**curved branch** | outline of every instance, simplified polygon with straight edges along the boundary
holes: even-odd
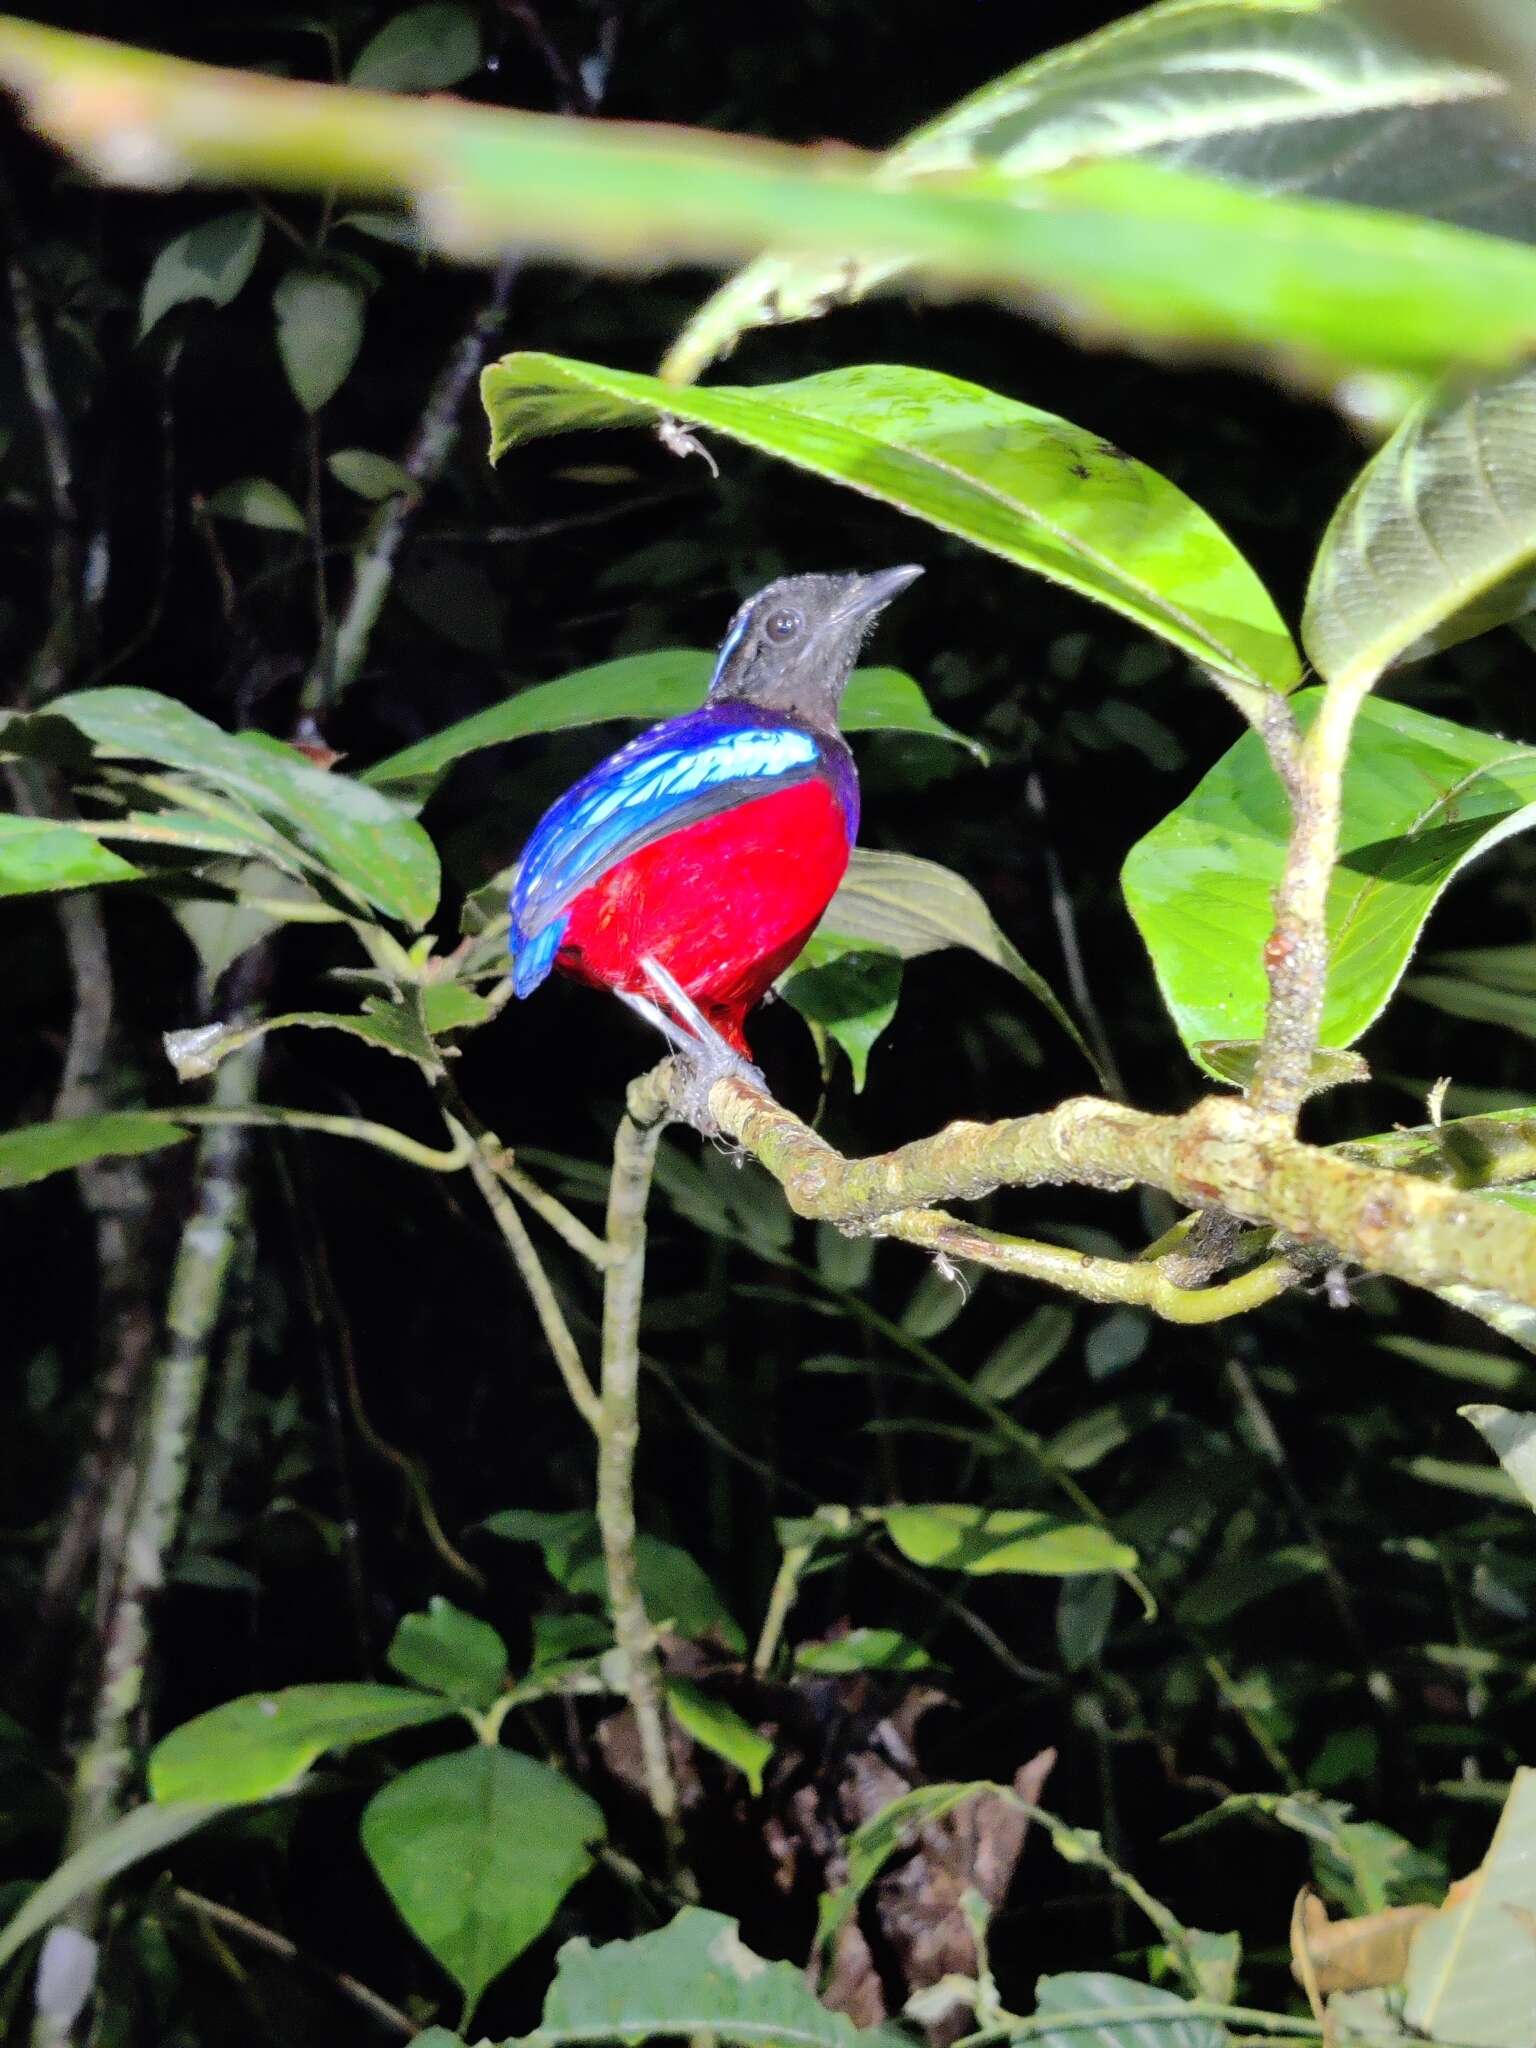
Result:
[[[1158,1116],[1095,1098],[1073,1098],[1044,1113],[991,1124],[954,1123],[933,1136],[866,1159],[846,1159],[773,1098],[737,1077],[716,1081],[707,1101],[712,1120],[775,1175],[796,1212],[863,1234],[907,1236],[934,1249],[1005,1265],[1078,1291],[1105,1276],[1080,1256],[1037,1245],[1005,1257],[1007,1241],[968,1231],[932,1211],[936,1202],[978,1199],[1002,1187],[1074,1184],[1119,1192],[1140,1184],[1158,1187],[1192,1210],[1221,1210],[1331,1252],[1336,1258],[1428,1288],[1462,1285],[1494,1289],[1510,1299],[1536,1304],[1536,1218],[1479,1197],[1465,1182],[1449,1186],[1419,1173],[1390,1170],[1296,1141],[1269,1116],[1237,1098],[1205,1097],[1181,1116]],[[1254,1286],[1258,1300],[1286,1284],[1275,1269],[1262,1282],[1247,1274],[1226,1287]],[[1153,1281],[1146,1304],[1165,1315],[1169,1298]],[[935,1241],[955,1229],[971,1248]],[[1506,1177],[1496,1162],[1483,1181]]]

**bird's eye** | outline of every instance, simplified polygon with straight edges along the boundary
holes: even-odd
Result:
[[[794,638],[800,631],[803,625],[803,617],[799,611],[791,609],[781,609],[770,615],[766,621],[764,629],[768,638],[775,643],[783,644]]]

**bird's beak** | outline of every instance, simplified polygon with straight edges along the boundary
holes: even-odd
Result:
[[[857,579],[836,615],[838,623],[870,617],[881,610],[924,573],[921,566],[908,564],[868,574]]]

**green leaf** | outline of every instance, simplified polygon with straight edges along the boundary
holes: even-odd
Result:
[[[1023,1573],[1056,1576],[1136,1569],[1138,1553],[1095,1524],[1070,1524],[1043,1510],[988,1510],[962,1502],[870,1510],[872,1516],[882,1521],[898,1549],[914,1564],[978,1574]]]
[[[375,91],[400,92],[438,92],[459,84],[480,67],[481,55],[479,24],[475,10],[454,0],[438,0],[397,14],[371,37],[356,59],[348,76],[351,85]]]
[[[902,961],[894,951],[845,940],[832,933],[815,933],[794,965],[778,983],[779,992],[814,1028],[841,1047],[849,1060],[855,1093],[863,1091],[870,1051],[896,1014],[901,985]]]
[[[697,708],[704,700],[716,656],[701,650],[678,648],[618,658],[543,684],[533,685],[366,769],[363,779],[372,784],[430,784],[454,761],[482,748],[541,733],[573,729],[610,720],[658,721]],[[897,669],[857,669],[850,681],[839,721],[844,731],[903,731],[948,740],[986,758],[979,745],[940,721],[929,709],[917,683]]]
[[[1045,981],[1023,958],[997,925],[980,894],[970,883],[941,865],[909,855],[854,848],[845,877],[817,928],[817,938],[834,939],[845,946],[860,940],[910,959],[955,946],[965,947],[1008,972],[1042,1004],[1098,1073],[1097,1063],[1075,1024]]]
[[[389,457],[362,448],[348,448],[333,452],[326,460],[326,468],[335,479],[346,488],[366,500],[378,502],[396,495],[416,496],[421,486],[401,464]]]
[[[1415,1930],[1409,1953],[1404,2010],[1404,2025],[1433,2039],[1481,2044],[1481,2048],[1531,2048],[1533,2029],[1529,1951],[1536,1910],[1536,1769],[1517,1768],[1485,1860],[1456,1900]]]
[[[1458,1413],[1478,1430],[1529,1505],[1536,1509],[1536,1415],[1515,1411],[1493,1404],[1473,1404],[1459,1408]]]
[[[1058,2023],[1030,2030],[1030,2039],[1046,2048],[1146,2048],[1153,2040],[1162,2048],[1223,2048],[1230,2037],[1219,2023],[1189,2010],[1189,2002],[1170,1992],[1105,1972],[1076,1972],[1042,1977],[1037,1981],[1035,2020],[1047,2019]]]
[[[1412,975],[1404,984],[1404,995],[1425,1003],[1447,1015],[1467,1021],[1491,1024],[1502,1030],[1529,1038],[1536,1037],[1536,1012],[1527,993],[1441,975]]]
[[[866,1670],[909,1671],[932,1668],[934,1660],[919,1643],[891,1628],[853,1628],[844,1635],[823,1641],[798,1645],[793,1655],[796,1669],[821,1674],[840,1674]]]
[[[925,370],[868,364],[779,385],[694,389],[550,355],[523,352],[505,357],[481,377],[495,458],[535,437],[576,428],[629,425],[672,418],[710,429],[901,509],[1110,606],[1224,675],[1249,684],[1288,689],[1300,678],[1298,657],[1282,621],[1251,567],[1211,519],[1171,483],[1088,430],[973,384]]]
[[[741,1653],[746,1647],[744,1635],[705,1573],[684,1549],[642,1530],[636,1538],[636,1560],[646,1609],[653,1622],[667,1622],[681,1635],[691,1640],[716,1635],[727,1647]],[[507,1540],[536,1542],[541,1547],[547,1571],[570,1593],[607,1600],[607,1582],[596,1518],[585,1510],[559,1512],[513,1509],[490,1516],[482,1526]]]
[[[88,736],[100,756],[152,761],[186,771],[207,788],[245,800],[323,864],[336,881],[387,913],[415,926],[425,922],[436,905],[439,882],[437,858],[426,833],[393,799],[346,776],[320,769],[295,749],[261,734],[230,735],[184,706],[151,691],[123,686],[67,694],[49,705],[48,718],[63,718]]]
[[[978,283],[1093,333],[1198,345],[1213,353],[1269,351],[1287,370],[1332,385],[1340,364],[1420,375],[1461,363],[1497,366],[1521,357],[1536,340],[1536,252],[1493,236],[1363,207],[1253,192],[1138,159],[1084,161],[1037,179],[1014,181],[994,166],[887,190],[874,178],[879,159],[703,134],[618,122],[573,123],[494,108],[411,101],[191,64],[20,21],[0,22],[0,69],[41,131],[128,183],[206,178],[411,201],[428,237],[457,256],[497,259],[512,246],[622,267],[754,258],[766,248],[896,257],[936,280]],[[133,146],[145,133],[157,137],[153,152]]]
[[[265,224],[255,209],[243,208],[211,218],[167,243],[156,258],[143,289],[140,309],[139,338],[146,336],[164,314],[178,304],[203,299],[221,307],[231,303],[250,278],[261,249]]]
[[[427,1612],[406,1614],[398,1625],[386,1656],[391,1668],[414,1683],[484,1712],[500,1694],[508,1674],[508,1655],[498,1631],[439,1596],[432,1597]]]
[[[488,1984],[548,1926],[568,1891],[592,1864],[590,1845],[604,1837],[604,1819],[596,1803],[555,1770],[527,1756],[479,1743],[468,1749],[413,1766],[375,1795],[362,1815],[362,1845],[402,1919],[465,1993],[466,2019]]]
[[[17,1913],[0,1930],[0,1967],[4,1966],[26,1942],[60,1916],[77,1899],[100,1888],[122,1872],[173,1844],[230,1810],[225,1802],[180,1801],[141,1805],[122,1816],[65,1859],[28,1897]]]
[[[1412,1337],[1394,1335],[1375,1339],[1376,1348],[1406,1359],[1444,1377],[1504,1394],[1536,1390],[1530,1367],[1488,1352],[1430,1342]],[[1472,1420],[1473,1409],[1465,1408],[1459,1412]]]
[[[191,1132],[168,1121],[127,1111],[14,1128],[0,1134],[0,1190],[17,1188],[99,1158],[131,1156],[155,1151],[183,1141]]]
[[[538,2031],[504,2048],[565,2048],[565,2044],[705,2036],[747,2048],[894,2048],[906,2038],[895,2029],[857,2030],[846,2016],[822,2006],[794,1963],[765,1961],[743,1945],[735,1920],[691,1905],[656,1932],[595,1947],[583,1937],[563,1945]]]
[[[1024,199],[1028,178],[1103,156],[1185,165],[1264,189],[1318,191],[1522,236],[1528,219],[1531,176],[1497,116],[1498,83],[1481,57],[1475,70],[1446,63],[1367,27],[1354,11],[1319,6],[1210,0],[1141,9],[1106,29],[1028,60],[917,129],[881,159],[875,176],[883,187],[900,189],[924,178],[991,169]],[[666,358],[664,375],[689,381],[751,326],[817,317],[833,306],[861,298],[908,267],[901,257],[860,255],[852,245],[840,258],[767,255],[725,284],[690,321]]]
[[[689,1679],[668,1676],[664,1682],[668,1703],[679,1724],[696,1741],[742,1772],[754,1797],[762,1796],[763,1772],[773,1753],[773,1744],[739,1714]]]
[[[230,519],[268,531],[304,534],[308,531],[304,514],[289,494],[269,479],[257,476],[229,483],[212,494],[207,501],[207,509],[213,516]]]
[[[1315,560],[1306,605],[1302,637],[1315,666],[1328,681],[1370,680],[1386,669],[1487,631],[1536,606],[1536,477],[1527,456],[1536,427],[1536,368],[1525,366],[1468,385],[1460,383],[1421,402],[1365,467],[1334,513]]]
[[[278,349],[290,386],[301,405],[310,415],[320,410],[342,385],[351,370],[361,344],[363,329],[363,295],[352,278],[331,271],[293,270],[279,282],[273,297]]]
[[[85,826],[0,812],[0,897],[79,887],[137,878],[141,871],[101,844]]]
[[[400,1729],[436,1721],[456,1711],[448,1700],[405,1688],[358,1683],[300,1685],[234,1699],[172,1730],[151,1751],[148,1772],[152,1797],[158,1802],[212,1799],[234,1803],[261,1800],[291,1787],[325,1751],[374,1740]]]
[[[1373,1022],[1389,1000],[1434,906],[1452,880],[1472,858],[1536,821],[1536,752],[1397,704],[1369,698],[1361,709],[1344,777],[1340,857],[1328,891],[1330,965],[1321,1040],[1325,1047],[1347,1046]],[[1198,1062],[1202,1041],[1258,1038],[1268,995],[1262,957],[1288,837],[1289,809],[1259,737],[1251,732],[1238,741],[1186,799],[1132,849],[1122,871],[1122,887],[1181,1038]],[[1292,700],[1302,726],[1310,726],[1323,692],[1311,689]]]

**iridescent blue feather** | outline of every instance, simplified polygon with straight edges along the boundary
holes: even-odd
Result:
[[[745,703],[715,704],[649,729],[602,762],[555,803],[536,827],[517,868],[511,896],[511,946],[515,992],[525,997],[548,975],[558,951],[570,904],[585,889],[644,845],[734,804],[822,773],[830,777],[843,804],[851,840],[857,827],[857,792],[851,769],[830,758],[822,742],[800,726]]]

